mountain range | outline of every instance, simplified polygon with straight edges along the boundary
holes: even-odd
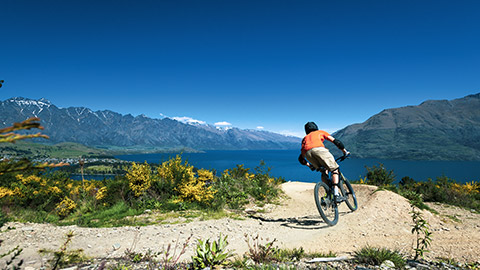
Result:
[[[371,117],[363,123],[350,125],[336,132],[332,135],[341,140],[353,155],[360,158],[375,158],[417,160],[480,160],[480,93],[453,100],[432,100],[426,101],[417,106],[409,106],[385,110]]]
[[[141,115],[135,117],[129,114],[123,115],[109,110],[93,111],[84,107],[59,108],[46,99],[35,100],[21,97],[16,97],[0,102],[0,116],[2,127],[9,126],[15,122],[19,122],[31,117],[39,117],[41,125],[45,128],[43,133],[50,137],[48,143],[74,142],[92,147],[112,149],[122,148],[147,152],[152,151],[188,149],[193,150],[232,150],[277,149],[297,149],[300,144],[300,138],[264,131],[244,130],[236,128],[222,129],[210,125],[192,124],[187,124],[168,118],[154,119]]]
[[[182,150],[192,151],[211,150],[293,149],[299,149],[301,138],[282,135],[266,131],[244,130],[236,128],[222,129],[209,125],[184,123],[168,118],[154,119],[141,115],[135,117],[129,114],[123,115],[109,110],[95,111],[82,107],[59,108],[44,98],[37,100],[16,97],[0,102],[0,126],[5,127],[33,116],[39,117],[45,129],[43,133],[50,136],[48,143],[74,142],[93,147],[114,150],[129,150],[143,152]],[[354,157],[367,158],[416,160],[480,160],[480,93],[453,100],[428,100],[416,106],[409,106],[384,110],[362,123],[350,125],[334,133],[333,136],[341,140]],[[37,142],[46,142],[37,138]]]

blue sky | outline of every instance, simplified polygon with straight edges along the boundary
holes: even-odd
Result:
[[[480,92],[480,1],[360,1],[204,0],[141,1],[119,0],[46,1],[1,0],[0,31],[0,78],[6,81],[0,91],[0,99],[5,100],[11,97],[46,98],[61,107],[82,106],[97,110],[107,109],[124,114],[144,114],[150,117],[185,117],[212,124],[230,124],[235,127],[254,129],[258,127],[275,132],[302,135],[304,122],[314,121],[323,129],[331,132],[351,124],[362,122],[384,109],[418,104],[427,99],[453,99]]]

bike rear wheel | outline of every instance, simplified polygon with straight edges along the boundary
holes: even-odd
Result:
[[[340,174],[342,184],[340,189],[342,194],[346,199],[345,202],[351,211],[353,211],[357,210],[358,206],[357,199],[354,190],[352,186],[348,180],[344,178],[343,174]]]
[[[314,193],[315,200],[317,208],[323,220],[330,226],[337,224],[338,220],[338,209],[337,205],[334,201],[333,194],[330,190],[330,187],[326,184],[322,182],[318,182],[315,186]]]

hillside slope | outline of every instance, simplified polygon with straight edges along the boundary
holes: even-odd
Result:
[[[356,157],[366,158],[433,160],[480,160],[480,93],[453,100],[434,100],[426,101],[417,106],[410,106],[385,110],[371,117],[363,123],[351,125],[335,133],[334,136],[344,142],[347,147]]]
[[[1,127],[8,126],[15,122],[19,122],[31,117],[39,117],[45,129],[43,133],[51,137],[48,143],[74,142],[89,146],[107,148],[123,147],[151,150],[190,148],[200,150],[243,150],[266,149],[296,149],[300,141],[299,138],[264,131],[242,130],[237,128],[221,129],[207,125],[196,125],[186,124],[169,118],[159,119],[154,119],[141,115],[135,117],[129,114],[123,115],[109,110],[95,111],[82,107],[59,108],[46,99],[35,100],[24,98],[11,98],[0,103],[0,119],[2,119]],[[43,142],[46,140],[37,140],[37,142]]]

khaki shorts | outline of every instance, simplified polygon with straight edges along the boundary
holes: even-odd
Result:
[[[311,149],[305,153],[305,156],[308,161],[316,168],[323,167],[329,170],[329,171],[333,171],[339,168],[339,166],[336,162],[333,156],[329,151],[329,150],[323,147],[317,147]]]

